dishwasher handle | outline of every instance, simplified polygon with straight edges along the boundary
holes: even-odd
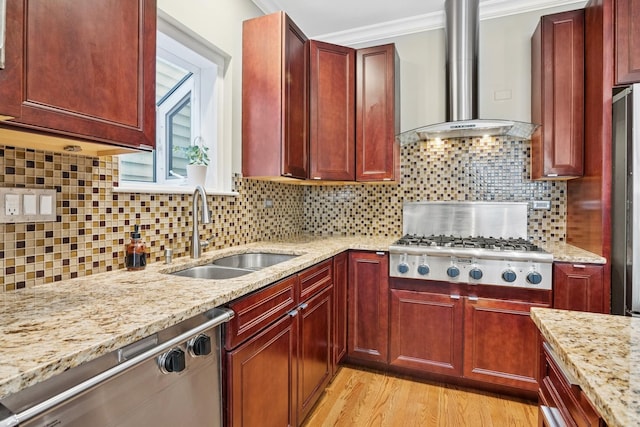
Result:
[[[15,427],[40,415],[106,381],[169,349],[204,331],[227,322],[234,317],[234,312],[226,308],[216,308],[210,311],[215,315],[211,319],[167,341],[113,367],[54,396],[16,414],[12,413],[0,403],[0,427]]]

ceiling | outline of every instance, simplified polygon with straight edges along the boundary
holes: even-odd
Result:
[[[444,27],[444,0],[324,0],[320,1],[308,0],[252,0],[265,14],[283,10],[291,17],[307,36],[316,39],[346,45],[362,43]],[[581,8],[585,1],[575,0],[480,0],[480,19],[488,19],[552,7],[574,4]]]

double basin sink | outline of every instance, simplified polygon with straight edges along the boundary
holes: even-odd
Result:
[[[214,260],[209,264],[197,266],[171,273],[173,275],[201,279],[209,279],[220,280],[233,278],[245,275],[289,260],[300,255],[272,253],[242,253],[221,258]]]

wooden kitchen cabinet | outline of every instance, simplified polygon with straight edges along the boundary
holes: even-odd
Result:
[[[433,373],[460,376],[462,372],[463,354],[463,301],[459,295],[451,295],[395,289],[391,289],[390,328],[390,365]]]
[[[543,343],[543,362],[539,395],[539,413],[538,418],[540,427],[554,427],[558,425],[585,427],[604,427],[606,424],[582,390],[580,386],[569,376],[568,371],[564,368],[547,343]]]
[[[399,86],[399,60],[393,43],[357,50],[356,57],[356,181],[393,181],[399,179],[399,145],[395,137],[399,132],[400,91]]]
[[[539,126],[532,135],[531,150],[531,179],[568,179],[583,176],[584,150],[584,12],[582,9],[542,17],[531,39],[532,89],[531,103],[532,121]]]
[[[278,12],[248,20],[243,23],[242,88],[242,147],[243,175],[249,177],[274,177],[281,176],[304,179],[308,177],[308,52],[306,36],[284,12]]]
[[[530,316],[530,307],[548,307],[548,305],[524,302],[469,297],[465,299],[464,350],[464,374],[465,378],[531,391],[538,391],[539,353],[540,340],[538,331]]]
[[[236,427],[268,426],[279,427],[296,425],[296,396],[294,390],[297,379],[297,342],[298,336],[297,327],[298,323],[294,317],[284,316],[278,321],[226,355],[226,399],[227,421],[225,425]]]
[[[71,0],[44,1],[40,0],[11,1],[7,1],[7,43],[5,68],[0,71],[0,114],[4,120],[0,133],[10,143],[17,145],[28,144],[29,139],[61,146],[75,144],[66,139],[23,136],[25,129],[38,131],[48,135],[78,138],[84,141],[93,141],[108,146],[103,151],[110,154],[121,152],[112,146],[150,150],[155,147],[155,66],[156,44],[156,0],[128,0],[80,2]]]
[[[334,257],[334,317],[333,321],[334,329],[334,336],[333,340],[334,346],[334,359],[333,364],[334,374],[338,364],[345,358],[347,351],[347,324],[348,302],[348,253],[344,252]]]
[[[355,177],[355,49],[312,40],[309,43],[310,59],[310,178],[317,180],[331,180],[354,181]]]
[[[609,300],[605,296],[606,292],[604,282],[604,266],[592,264],[564,263],[555,262],[553,269],[553,283],[554,295],[553,308],[602,313],[609,313]]]
[[[334,373],[333,362],[334,353],[333,260],[329,259],[229,304],[235,315],[226,325],[224,337],[225,347],[225,390],[227,425],[234,426],[296,426],[302,422],[324,390]]]
[[[615,50],[615,71],[614,76],[616,85],[625,85],[640,82],[640,1],[636,0],[615,0],[614,4]]]
[[[348,358],[350,359],[374,362],[388,363],[388,331],[389,305],[388,254],[381,252],[352,251],[349,255],[349,280],[348,299],[349,303],[348,320]]]

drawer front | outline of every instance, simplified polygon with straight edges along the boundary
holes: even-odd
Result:
[[[580,427],[595,427],[600,426],[600,417],[584,394],[579,386],[570,384],[554,360],[550,355],[546,354],[546,359],[547,369],[546,376],[543,380],[543,394],[546,388],[548,392],[545,397],[551,396],[555,404],[554,406],[558,408],[568,426],[574,425]]]
[[[329,286],[333,283],[333,259],[329,259],[305,270],[299,274],[300,286],[300,290],[299,301],[303,301]]]
[[[229,308],[234,311],[235,317],[227,324],[225,338],[225,349],[231,350],[241,343],[279,318],[295,308],[297,302],[296,297],[298,280],[298,276],[294,275],[262,290],[229,304]]]

